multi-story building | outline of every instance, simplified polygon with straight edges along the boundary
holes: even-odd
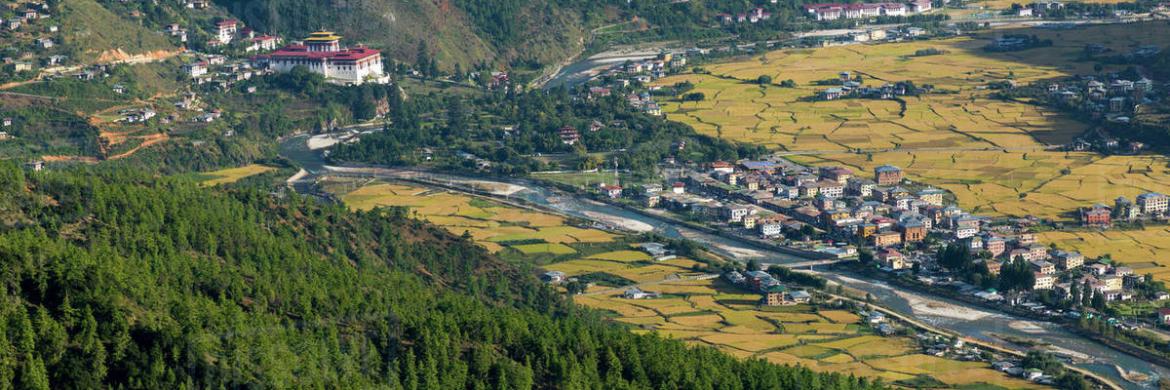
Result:
[[[231,42],[238,30],[238,26],[239,22],[235,19],[225,19],[227,20],[222,20],[216,23],[216,38],[221,44],[226,44]]]
[[[1055,261],[1058,267],[1064,270],[1068,270],[1081,267],[1084,263],[1084,256],[1077,252],[1055,251],[1052,257]]]
[[[382,60],[380,51],[363,47],[349,48],[342,48],[340,44],[341,37],[331,32],[323,31],[313,33],[301,43],[286,46],[271,53],[257,57],[258,62],[266,63],[269,68],[279,72],[287,72],[297,67],[301,67],[322,75],[329,81],[342,84],[359,85],[368,82],[385,83],[390,80],[384,74]]]
[[[918,191],[917,197],[931,205],[938,206],[943,206],[944,198],[945,191],[935,188],[929,188]]]
[[[1045,274],[1037,272],[1033,275],[1035,275],[1035,279],[1033,287],[1034,290],[1044,290],[1051,289],[1055,286],[1056,276],[1049,274]]]
[[[1142,214],[1151,215],[1160,215],[1165,214],[1169,205],[1170,207],[1170,198],[1163,194],[1157,193],[1145,193],[1137,196],[1137,205]]]
[[[872,235],[875,248],[876,247],[886,247],[900,244],[902,241],[902,234],[894,231],[881,231]]]
[[[1080,213],[1082,225],[1091,226],[1106,227],[1111,224],[1112,209],[1106,205],[1100,204],[1095,204],[1093,206],[1081,209]]]
[[[1056,266],[1052,263],[1047,261],[1041,260],[1032,260],[1030,264],[1034,272],[1045,274],[1054,274],[1056,271]]]
[[[876,257],[879,262],[885,267],[895,270],[907,268],[906,258],[903,254],[893,249],[887,248],[879,251]]]
[[[923,223],[916,220],[910,220],[902,224],[901,228],[903,235],[903,241],[908,243],[911,242],[918,242],[924,240],[927,234],[927,230]]]
[[[846,188],[849,194],[864,197],[870,197],[872,194],[875,187],[877,186],[875,182],[862,178],[854,177],[847,180]]]
[[[890,186],[899,184],[904,178],[902,170],[897,167],[889,165],[884,165],[874,168],[875,176],[874,180],[878,186]]]

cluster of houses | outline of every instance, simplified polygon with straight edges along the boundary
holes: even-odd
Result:
[[[1079,213],[1080,219],[1083,226],[1105,228],[1111,227],[1114,220],[1129,222],[1140,220],[1164,220],[1170,207],[1170,196],[1154,192],[1139,194],[1133,202],[1124,196],[1116,198],[1113,207],[1099,203],[1081,209]]]
[[[930,11],[932,7],[931,0],[913,0],[907,3],[892,2],[876,3],[821,3],[804,5],[804,9],[809,16],[818,21],[829,21],[843,19],[864,19],[885,16],[903,16]]]
[[[818,93],[819,100],[834,100],[846,98],[887,99],[893,99],[897,97],[909,95],[917,95],[929,92],[930,88],[919,88],[912,83],[907,81],[891,83],[886,83],[879,87],[868,87],[864,86],[862,81],[853,80],[850,72],[841,72],[839,75],[839,80],[842,86],[829,88]]]
[[[1049,99],[1063,106],[1087,113],[1096,118],[1118,123],[1129,123],[1132,115],[1139,106],[1150,103],[1154,99],[1157,85],[1151,80],[1143,77],[1133,80],[1112,75],[1102,79],[1092,76],[1084,76],[1065,83],[1050,83],[1045,87]]]
[[[928,187],[911,189],[904,185],[904,175],[901,169],[888,165],[875,168],[872,177],[860,177],[844,167],[822,167],[814,169],[792,164],[747,160],[736,163],[714,162],[702,170],[690,171],[667,188],[657,184],[645,185],[640,193],[634,194],[648,207],[660,207],[700,216],[712,222],[741,228],[758,233],[762,238],[778,238],[786,231],[797,230],[808,224],[844,241],[866,240],[877,248],[894,247],[923,241],[929,232],[940,232],[955,239],[966,239],[977,235],[984,220],[966,213],[957,207],[944,205],[945,191]],[[856,252],[844,252],[845,257]]]
[[[0,10],[0,41],[7,47],[0,47],[8,55],[3,58],[3,69],[14,73],[32,71],[37,65],[50,66],[59,65],[67,58],[51,50],[60,40],[54,36],[60,30],[58,25],[47,23],[43,20],[52,18],[52,5],[39,1],[21,2],[8,2]]]
[[[230,59],[226,56],[210,54],[202,56],[196,60],[182,66],[182,72],[191,79],[193,85],[208,85],[222,91],[230,90],[239,82],[248,80],[254,77],[272,73],[269,69],[255,67],[250,61],[239,59]]]
[[[762,294],[760,304],[768,306],[783,306],[809,303],[811,299],[811,294],[804,290],[791,290],[765,271],[755,270],[743,272],[730,271],[722,275],[725,280],[734,285]]]
[[[771,18],[772,14],[762,8],[758,7],[746,13],[739,13],[734,15],[727,13],[721,13],[717,15],[717,19],[724,24],[745,23],[757,23]]]

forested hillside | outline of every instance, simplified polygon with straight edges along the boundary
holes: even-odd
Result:
[[[689,388],[850,389],[879,387],[863,380],[735,359],[709,348],[689,348],[678,342],[635,335],[576,309],[524,272],[494,258],[470,242],[408,218],[399,209],[357,214],[290,195],[286,198],[260,189],[208,190],[178,179],[160,179],[122,170],[37,173],[28,177],[14,164],[0,165],[0,316],[0,388],[116,388],[344,387],[349,388]]]

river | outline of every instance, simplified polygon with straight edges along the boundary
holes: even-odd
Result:
[[[1054,323],[1025,319],[943,298],[901,290],[887,284],[845,274],[818,272],[821,276],[850,288],[871,294],[879,305],[968,337],[1002,344],[1006,342],[993,335],[1004,335],[1046,344],[1066,355],[1083,356],[1073,364],[1102,376],[1127,389],[1156,389],[1156,378],[1170,375],[1170,369],[1158,366],[1070,333]],[[704,245],[714,252],[737,261],[757,260],[765,264],[784,264],[807,260],[795,256],[759,248],[736,239],[703,233],[669,221],[584,199],[523,179],[496,179],[470,178],[452,174],[427,172],[405,169],[379,169],[377,176],[388,179],[403,178],[421,178],[434,182],[447,183],[456,186],[470,182],[498,182],[511,189],[503,197],[518,199],[554,209],[571,216],[612,225],[646,226],[665,236],[690,239]],[[308,150],[306,136],[298,136],[281,141],[281,155],[299,164],[313,177],[339,170],[324,163],[319,151]],[[1150,375],[1154,379],[1144,384],[1129,382],[1120,376],[1116,366]]]

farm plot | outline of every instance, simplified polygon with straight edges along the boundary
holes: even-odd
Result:
[[[568,255],[577,252],[568,244],[585,243],[603,243],[615,241],[616,235],[598,230],[567,226],[564,219],[558,216],[516,208],[456,193],[391,183],[371,183],[341,195],[341,199],[352,209],[365,210],[386,206],[406,207],[418,217],[440,226],[457,235],[467,233],[478,243],[493,252],[498,252],[510,246],[525,255]]]
[[[202,186],[213,186],[234,183],[244,178],[276,170],[276,168],[268,166],[256,164],[252,164],[240,167],[224,169],[200,174],[201,177],[207,178],[199,183]]]
[[[1018,31],[1054,41],[1054,46],[1013,53],[986,53],[981,48],[1004,31],[944,40],[772,51],[746,61],[703,66],[708,73],[676,75],[659,80],[659,86],[688,81],[707,98],[699,102],[663,101],[663,107],[668,119],[692,125],[697,131],[732,140],[765,145],[778,150],[801,153],[788,158],[811,165],[843,164],[865,172],[882,163],[904,167],[909,178],[952,191],[962,207],[984,215],[1035,216],[1068,220],[1077,207],[1147,191],[1170,191],[1166,158],[1142,156],[1112,156],[1054,151],[1053,147],[1067,143],[1087,129],[1087,125],[1052,110],[1030,104],[992,99],[987,83],[1010,79],[1022,83],[1093,72],[1093,62],[1076,61],[1086,44],[1100,44],[1123,53],[1141,45],[1164,45],[1170,42],[1170,26],[1163,23],[1146,23],[1137,28],[1131,25],[1096,26],[1070,30],[1037,29]],[[812,99],[828,86],[821,81],[836,79],[841,71],[861,78],[867,86],[900,81],[933,86],[936,93],[903,97],[902,101],[853,99],[826,101]],[[753,81],[760,75],[797,82],[796,88],[756,85]],[[943,55],[917,56],[917,52],[928,49],[944,51]]]
[[[932,359],[942,360],[935,365],[943,383],[958,385],[993,384],[1010,388],[1031,388],[1028,382],[1006,376],[991,369],[984,363],[962,363],[920,354],[914,340],[904,337],[883,337],[875,335],[860,323],[859,315],[843,310],[817,310],[805,305],[781,307],[761,307],[756,303],[760,295],[745,293],[718,280],[647,280],[638,284],[641,289],[665,294],[662,298],[633,300],[623,298],[620,289],[604,290],[574,297],[575,303],[615,313],[615,321],[633,326],[637,332],[652,332],[698,345],[711,346],[732,355],[744,358],[761,358],[779,364],[801,365],[820,371],[849,373],[892,381],[910,379],[931,367]],[[567,262],[574,263],[599,260],[583,259]],[[652,268],[661,264],[657,264],[632,268]]]
[[[1152,274],[1156,280],[1170,282],[1170,250],[1170,228],[1159,226],[1140,230],[1088,232],[1046,232],[1038,234],[1038,239],[1054,243],[1062,248],[1078,251],[1088,257],[1108,256],[1133,268],[1137,274]]]

